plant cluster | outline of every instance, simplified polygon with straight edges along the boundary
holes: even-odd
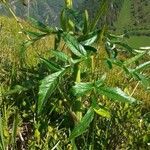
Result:
[[[15,149],[54,149],[83,149],[87,150],[104,149],[134,149],[139,148],[144,149],[148,149],[149,137],[149,113],[141,112],[141,105],[139,101],[132,97],[136,90],[140,82],[147,91],[150,89],[149,80],[147,73],[150,65],[150,61],[143,62],[142,59],[145,55],[149,55],[149,51],[135,50],[123,42],[124,35],[117,36],[109,33],[105,25],[98,29],[96,27],[99,20],[106,12],[108,7],[108,1],[103,1],[95,17],[91,22],[88,18],[88,13],[85,9],[81,22],[76,21],[76,16],[72,8],[72,0],[65,0],[65,6],[61,13],[61,27],[50,27],[36,20],[30,18],[31,26],[37,30],[35,31],[22,30],[29,39],[23,43],[22,51],[25,55],[25,49],[48,36],[53,36],[54,42],[53,47],[49,51],[49,55],[46,57],[41,57],[37,51],[40,62],[38,68],[30,69],[22,60],[22,66],[25,72],[21,79],[21,85],[16,85],[15,88],[4,95],[2,101],[0,109],[0,148],[3,150],[12,148]],[[115,67],[118,69],[120,74],[125,76],[128,80],[138,82],[130,94],[127,84],[124,88],[110,86],[107,82],[107,73]],[[127,55],[124,60],[123,54]]]

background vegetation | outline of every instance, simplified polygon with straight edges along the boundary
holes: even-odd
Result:
[[[149,46],[149,37],[148,15],[144,14],[148,12],[149,1],[138,1],[117,1],[118,14],[113,21],[113,26],[109,20],[106,24],[104,17],[98,17],[96,21],[100,19],[103,23],[97,26],[93,24],[94,20],[87,19],[87,14],[83,12],[84,16],[81,23],[76,22],[76,14],[69,12],[70,16],[66,19],[63,14],[68,12],[63,11],[61,16],[61,27],[57,29],[45,25],[33,19],[26,21],[20,19],[23,28],[22,30],[16,20],[10,17],[0,16],[0,58],[1,63],[0,66],[0,77],[1,82],[0,91],[0,149],[13,149],[17,150],[24,149],[49,149],[53,150],[70,149],[94,150],[105,149],[135,149],[148,150],[150,141],[150,104],[149,83],[150,85],[149,58],[149,51],[135,50],[125,44],[127,43],[137,48],[141,46]],[[135,18],[129,12],[134,11],[135,16],[138,16],[138,10],[140,6],[141,11],[146,18],[146,22],[142,22],[135,24]],[[66,70],[63,76],[57,80],[59,73],[63,73],[63,69]],[[122,88],[122,92],[118,92],[114,87]],[[100,6],[103,13],[109,13]],[[113,34],[118,33],[122,34],[120,37]],[[111,3],[104,4],[109,8]],[[128,104],[136,99],[136,103]],[[109,31],[105,28],[107,23]],[[129,11],[129,6],[134,7]],[[119,20],[115,19],[119,14]],[[47,93],[47,87],[51,89]],[[52,95],[46,96],[53,91]],[[66,7],[71,7],[71,5],[66,5]],[[122,17],[125,13],[127,17]],[[52,85],[50,81],[55,81]],[[131,36],[129,39],[125,36]],[[81,49],[82,45],[85,48]]]

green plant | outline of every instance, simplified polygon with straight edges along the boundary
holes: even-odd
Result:
[[[37,32],[25,31],[32,39],[24,44],[27,46],[42,38],[46,36],[53,35],[55,36],[54,49],[50,49],[50,58],[46,59],[39,56],[42,62],[47,66],[49,74],[45,78],[41,80],[39,88],[38,99],[36,106],[37,106],[37,121],[40,122],[47,113],[48,106],[46,106],[53,98],[56,101],[61,102],[65,110],[66,108],[66,113],[69,113],[72,118],[74,122],[75,127],[71,133],[70,140],[73,140],[84,133],[89,126],[95,127],[95,119],[97,115],[100,115],[107,118],[111,118],[111,115],[107,108],[102,104],[101,105],[100,100],[103,95],[109,98],[109,99],[121,102],[134,103],[138,102],[134,98],[129,95],[125,93],[119,88],[110,87],[105,84],[105,80],[107,80],[107,76],[105,72],[98,74],[96,72],[96,63],[94,61],[100,53],[98,49],[95,48],[97,42],[101,42],[105,43],[105,49],[108,55],[104,59],[111,69],[115,65],[121,68],[130,78],[134,78],[140,80],[147,89],[148,85],[148,79],[140,73],[145,68],[149,67],[150,63],[148,62],[142,64],[131,69],[130,67],[132,63],[139,61],[147,52],[140,51],[139,54],[126,44],[121,41],[124,35],[118,36],[110,34],[106,31],[104,27],[101,29],[95,29],[96,26],[99,19],[104,12],[99,11],[95,18],[93,22],[89,24],[88,16],[87,11],[85,11],[83,24],[80,26],[76,26],[76,22],[69,16],[73,15],[71,9],[71,1],[66,2],[66,6],[62,12],[61,18],[61,22],[62,28],[51,28],[33,19],[30,20],[32,25],[41,32]],[[119,59],[118,53],[122,53],[124,51],[129,54],[131,58],[127,60],[123,61]],[[94,139],[89,139],[91,149],[95,149],[93,143]],[[105,10],[107,6],[108,1],[105,1],[101,7]],[[62,49],[59,42],[63,41],[63,47]],[[84,105],[84,101],[88,102]],[[86,78],[83,75],[85,74]],[[101,46],[103,47],[103,43]],[[65,52],[64,46],[66,50]],[[40,128],[36,130],[40,130]]]
[[[121,104],[115,105],[114,109],[119,109],[118,111],[112,110],[114,108],[109,108],[111,104],[113,105],[115,101],[130,103],[137,107],[134,104],[138,103],[135,98],[131,97],[136,90],[137,85],[132,92],[127,94],[123,90],[129,85],[126,85],[122,91],[119,87],[111,87],[107,83],[107,73],[108,68],[103,65],[107,65],[111,70],[115,67],[119,68],[120,73],[124,72],[128,79],[133,80],[135,79],[144,85],[145,89],[149,89],[149,78],[145,76],[146,72],[144,72],[150,65],[149,61],[144,63],[140,60],[149,52],[138,51],[134,50],[123,42],[124,35],[118,36],[109,33],[105,26],[100,29],[96,29],[97,23],[102,14],[104,14],[107,9],[107,5],[108,1],[103,1],[100,11],[102,7],[103,12],[99,11],[96,16],[93,23],[89,21],[87,11],[83,14],[83,18],[80,23],[76,22],[76,17],[71,7],[71,1],[66,2],[66,6],[61,14],[61,28],[52,28],[34,19],[30,19],[31,25],[36,28],[37,31],[22,31],[29,35],[31,39],[23,43],[25,48],[44,38],[44,37],[52,35],[54,38],[54,48],[49,50],[49,54],[48,58],[44,58],[37,52],[41,61],[39,65],[39,70],[30,78],[28,77],[29,86],[22,81],[22,86],[16,87],[10,94],[20,93],[17,97],[18,104],[16,104],[20,110],[25,107],[27,113],[20,113],[25,119],[30,116],[30,121],[34,122],[32,134],[34,134],[33,138],[29,138],[28,142],[30,149],[45,149],[52,148],[65,149],[71,142],[72,149],[96,149],[97,143],[96,137],[101,138],[101,143],[97,145],[105,149],[113,143],[112,148],[116,147],[115,140],[107,141],[110,137],[112,138],[111,132],[114,133],[118,128],[121,134],[124,126],[119,126],[122,122],[122,116],[126,117],[126,115],[119,115],[125,111],[128,111],[128,107],[124,109]],[[104,129],[101,129],[102,134],[97,135],[94,129],[98,127],[97,132],[102,121]],[[19,96],[26,98],[24,103],[19,102]],[[64,138],[61,133],[64,132],[64,137],[68,139],[62,142],[58,139]],[[26,71],[27,69],[28,74],[34,72],[34,70],[29,70],[27,65]],[[122,59],[124,53],[129,59]],[[117,126],[113,131],[113,122]],[[123,147],[118,139],[118,146]],[[143,65],[136,65],[141,61]],[[78,141],[82,140],[85,145]],[[34,100],[30,102],[31,96]],[[39,87],[38,94],[37,91],[37,87]],[[112,103],[108,101],[112,99]],[[101,118],[100,122],[97,118]],[[108,126],[104,126],[108,123]]]

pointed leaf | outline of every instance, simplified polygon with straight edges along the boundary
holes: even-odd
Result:
[[[38,101],[38,114],[42,112],[40,111],[42,111],[44,106],[46,103],[48,99],[51,95],[56,89],[58,84],[59,84],[60,77],[63,75],[64,71],[65,70],[60,70],[62,71],[59,71],[48,76],[44,78],[41,82],[41,84],[39,88],[39,91],[38,96],[39,94]]]
[[[69,47],[73,54],[75,54],[77,56],[82,57],[87,55],[87,54],[83,46],[77,41],[75,37],[72,36],[68,33],[63,33],[63,36],[62,37],[66,43],[68,47]]]
[[[141,74],[137,72],[134,72],[133,75],[137,80],[141,81],[142,85],[144,86],[146,90],[150,90],[150,77],[146,77],[146,75]]]
[[[80,96],[78,97],[85,95],[93,89],[93,83],[89,82],[85,83],[78,83],[74,86],[73,87],[72,89],[75,96]]]
[[[149,61],[147,62],[146,62],[138,66],[134,69],[133,68],[133,72],[135,72],[140,71],[149,67],[150,67],[150,61]]]
[[[112,42],[115,44],[119,45],[123,47],[131,53],[133,53],[133,49],[128,45],[126,43],[120,42]]]
[[[147,52],[142,52],[144,53],[141,53],[129,59],[124,62],[124,65],[129,65],[141,59],[146,53]]]
[[[73,139],[79,136],[84,133],[89,126],[92,121],[94,117],[94,110],[91,108],[90,108],[85,115],[81,120],[75,127],[72,132],[70,136],[70,139]]]
[[[102,95],[104,95],[113,100],[121,102],[125,102],[132,103],[137,102],[135,101],[137,100],[123,92],[120,88],[116,88],[106,87],[99,87],[97,90],[98,93]]]
[[[40,60],[42,60],[43,63],[44,61],[44,65],[45,63],[48,68],[49,69],[53,71],[59,71],[61,69],[60,66],[59,66],[55,63],[51,61],[41,57]]]
[[[42,23],[43,22],[40,22],[37,20],[33,18],[28,18],[32,26],[36,28],[37,29],[38,29],[43,32],[50,33],[51,32],[55,32],[55,30],[51,28],[50,28]]]
[[[33,38],[40,38],[46,36],[46,34],[44,33],[35,32],[29,31],[24,31],[25,33],[26,34]]]
[[[81,35],[78,39],[79,42],[81,42],[81,44],[86,45],[90,45],[94,43],[98,38],[100,36],[101,30],[97,30],[97,31],[92,32],[88,34],[86,34],[82,36]]]
[[[69,56],[67,55],[63,52],[54,50],[54,51],[51,52],[60,60],[64,62],[67,62],[69,60]]]
[[[88,31],[89,21],[89,17],[88,12],[89,11],[85,10],[83,16],[84,23],[83,32],[85,35]]]

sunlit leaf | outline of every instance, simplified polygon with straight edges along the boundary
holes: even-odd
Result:
[[[111,117],[109,112],[106,110],[108,109],[100,108],[99,109],[93,108],[96,113],[101,116],[106,118],[110,118]]]
[[[73,86],[72,90],[74,95],[77,96],[81,96],[85,95],[93,89],[93,83],[89,82],[85,83],[80,82],[82,83],[78,83],[74,86]]]
[[[136,99],[135,99],[132,97],[123,92],[120,88],[116,88],[106,87],[99,87],[97,90],[97,91],[99,94],[107,96],[108,98],[114,100],[115,101],[124,102],[133,103],[137,102]]]
[[[93,99],[92,102],[92,107],[95,112],[99,115],[106,118],[110,118],[111,116],[109,111],[108,110],[108,109],[101,105],[97,103],[96,99]]]
[[[72,36],[68,33],[63,33],[63,36],[62,37],[66,43],[68,47],[69,47],[73,54],[75,54],[77,56],[82,57],[87,55],[87,54],[83,46],[77,41],[75,37]]]
[[[60,79],[64,72],[64,70],[62,70],[45,77],[41,82],[41,84],[39,88],[39,91],[38,96],[39,94],[38,101],[38,114],[40,114],[44,107],[44,106],[46,103],[48,99],[51,95],[56,89],[58,84],[59,84]]]
[[[69,56],[67,55],[63,52],[54,50],[54,51],[51,52],[60,60],[64,62],[67,62],[69,60]]]

